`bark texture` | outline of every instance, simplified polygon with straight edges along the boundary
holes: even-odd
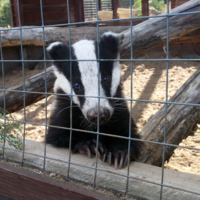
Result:
[[[133,59],[140,55],[154,48],[161,46],[165,47],[167,43],[167,20],[169,23],[169,44],[174,44],[193,43],[200,42],[199,32],[200,30],[200,13],[184,14],[180,14],[186,12],[193,12],[200,11],[200,0],[191,0],[186,3],[171,10],[169,13],[168,21],[166,16],[161,15],[157,18],[151,18],[135,26],[133,26],[132,30],[128,27],[121,26],[103,27],[99,27],[99,35],[107,31],[111,31],[119,33],[120,41],[120,50],[121,58],[130,58],[130,54],[131,40],[133,45]],[[51,43],[57,41],[61,41],[69,44],[69,28],[67,27],[62,28],[56,27],[47,27],[44,31],[45,42],[45,46],[47,46]],[[97,40],[97,27],[71,27],[70,32],[70,40],[71,44],[81,39],[86,39]],[[22,29],[22,45],[34,45],[43,46],[43,28],[33,28],[31,29]],[[20,38],[20,30],[10,30],[1,32],[1,41],[2,47],[16,46],[20,46],[21,43]],[[177,13],[180,15],[172,15]]]
[[[197,128],[197,124],[200,123],[200,106],[185,105],[167,104],[166,130],[166,144],[173,144],[178,145],[182,140],[190,135],[193,135]],[[175,94],[168,102],[182,103],[195,104],[200,104],[200,69],[198,69],[183,85]],[[150,118],[148,122],[143,128],[140,133],[143,139],[149,141],[163,143],[164,141],[165,118],[166,106],[164,105],[155,115]],[[140,161],[146,163],[161,166],[162,162],[162,157],[163,145],[158,144],[154,144],[146,142],[140,157]],[[174,147],[170,146],[166,146],[165,153],[165,160],[169,159],[175,149]]]
[[[5,106],[7,111],[11,113],[19,110],[23,108],[24,106],[24,94],[25,96],[25,106],[28,106],[44,98],[45,98],[45,94],[41,94],[45,92],[45,78],[46,80],[47,92],[49,93],[53,93],[53,87],[55,79],[55,78],[52,67],[49,67],[46,71],[46,75],[45,77],[45,72],[40,73],[30,78],[25,82],[24,86],[21,84],[8,89],[8,91],[5,91]],[[4,93],[3,91],[0,95],[0,107],[4,109]],[[25,89],[26,93],[22,93]]]

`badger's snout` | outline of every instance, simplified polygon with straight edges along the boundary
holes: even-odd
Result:
[[[102,124],[108,121],[110,117],[110,113],[108,109],[106,108],[100,108],[99,111],[99,123]],[[95,124],[97,124],[98,116],[98,109],[92,109],[87,112],[87,117],[89,121]]]

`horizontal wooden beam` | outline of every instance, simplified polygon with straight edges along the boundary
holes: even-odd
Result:
[[[129,177],[128,194],[138,198],[151,199],[160,199],[162,168],[135,162],[131,162],[129,170]],[[200,176],[166,169],[164,169],[163,193],[162,196],[162,200],[169,199],[177,200],[200,199],[199,185],[200,181]],[[119,170],[115,170],[113,166],[110,166],[98,159],[98,167],[96,179],[96,186],[102,188],[115,190],[125,192],[127,180],[127,168]],[[69,176],[72,179],[90,184],[93,184],[94,179],[96,158],[89,158],[85,155],[75,154],[71,154],[71,160]],[[69,153],[68,149],[61,148],[57,148],[47,145],[46,151],[45,168],[48,171],[65,176],[67,176],[68,169]],[[30,140],[26,140],[25,145],[24,164],[31,166],[37,167],[42,169],[44,161],[44,143]],[[21,162],[22,158],[22,153],[11,149],[11,147],[5,146],[10,149],[5,149],[5,158],[17,162]],[[0,183],[4,183],[2,179]],[[47,186],[47,190],[49,190]]]
[[[107,31],[111,31],[119,33],[120,43],[120,54],[121,58],[130,58],[131,50],[131,43],[133,47],[133,57],[135,58],[144,53],[150,50],[160,46],[165,47],[167,42],[167,37],[169,37],[169,44],[195,43],[200,42],[200,38],[198,34],[196,35],[192,34],[199,30],[200,30],[200,13],[194,13],[200,10],[200,0],[192,0],[178,7],[173,9],[169,12],[170,16],[167,18],[163,13],[155,18],[152,18],[132,27],[131,31],[130,26],[126,27],[115,26],[113,27],[99,27],[99,35]],[[1,31],[1,43],[2,47],[17,46],[21,46],[21,41],[23,45],[36,45],[43,46],[43,28],[34,28],[28,29],[24,28],[22,31],[22,41],[20,39],[20,30],[11,29],[5,31]],[[61,41],[69,44],[69,27],[47,27],[44,29],[45,45],[47,46],[51,43],[57,41]],[[86,39],[97,40],[97,27],[71,27],[70,32],[70,36],[71,44],[81,39]],[[167,31],[167,21],[169,21],[169,31]],[[190,14],[181,14],[185,12],[194,12]],[[172,15],[177,13],[181,15]],[[133,19],[133,22],[138,19]]]

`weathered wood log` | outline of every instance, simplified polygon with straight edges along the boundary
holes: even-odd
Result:
[[[55,173],[55,176],[60,175],[68,178],[68,168],[70,171],[68,181],[75,183],[76,188],[79,186],[76,181],[86,182],[88,191],[88,184],[92,184],[94,179],[94,163],[96,163],[96,157],[90,158],[82,154],[71,154],[71,164],[69,167],[69,150],[65,148],[57,148],[47,145],[46,148],[46,155],[48,159],[45,160],[45,172],[51,172]],[[129,199],[151,199],[155,200],[160,199],[160,186],[162,174],[162,168],[141,163],[131,162],[129,168],[129,177],[128,194],[134,197]],[[168,169],[164,169],[164,179],[163,181],[164,187],[162,195],[162,200],[167,200],[171,199],[176,200],[199,200],[199,188],[200,176]],[[15,163],[14,173],[10,175],[8,173],[12,172],[11,165],[7,166],[3,163],[0,163],[0,194],[4,194],[9,197],[10,194],[15,195],[10,197],[16,199],[17,195],[22,194],[22,188],[20,184],[28,184],[22,198],[18,199],[26,199],[25,195],[31,196],[27,191],[35,190],[35,185],[40,183],[36,183],[35,180],[39,181],[43,176],[34,172],[34,176],[25,183],[24,182],[24,177],[16,177],[16,171],[18,169]],[[98,160],[97,188],[95,190],[99,188],[106,190],[113,191],[116,195],[116,190],[118,191],[125,192],[127,181],[127,167],[116,171],[113,166],[110,166],[106,163]],[[30,167],[41,169],[43,172],[44,160],[43,156],[44,154],[44,144],[45,143],[26,139],[25,142],[26,153],[23,162],[24,166],[28,165]],[[5,159],[19,163],[22,163],[22,152],[14,150],[14,147],[10,146],[6,143],[6,150],[4,154]],[[39,192],[44,196],[44,190],[41,184]],[[59,179],[54,179],[57,188],[59,188]],[[68,182],[62,182],[64,185],[59,189],[64,188]],[[31,195],[32,199],[39,199],[34,197],[35,191]],[[98,195],[98,199],[107,199]],[[59,195],[54,198],[60,200]],[[123,199],[115,196],[115,199]],[[22,173],[25,169],[21,167]],[[6,170],[2,171],[2,166]],[[61,189],[59,194],[63,194]],[[104,194],[105,198],[107,196],[105,192]],[[27,172],[31,175],[30,170]],[[45,185],[45,188],[50,187]],[[64,199],[69,199],[64,196]],[[50,182],[48,183],[52,183],[52,178]],[[49,197],[44,199],[50,199]]]
[[[198,106],[185,105],[167,104],[166,133],[166,143],[170,144],[177,145],[185,138],[193,133],[196,129],[196,124],[200,123],[200,107]],[[183,85],[175,94],[168,102],[184,103],[195,104],[200,104],[200,67]],[[150,118],[148,122],[141,131],[142,138],[145,140],[155,142],[164,143],[165,114],[165,104],[155,115]],[[139,160],[142,162],[159,166],[162,164],[162,157],[163,145],[148,143],[146,143]],[[171,146],[166,146],[165,155],[165,160],[168,160],[172,154],[175,148]]]
[[[161,15],[157,18],[152,18],[141,23],[137,25],[132,28],[133,55],[134,58],[154,48],[161,46],[166,46],[167,30],[167,18]],[[200,42],[199,34],[196,35],[196,30],[200,29],[200,13],[195,13],[191,14],[187,14],[174,16],[172,15],[169,16],[169,43],[172,44],[193,43]],[[99,27],[99,35],[106,31],[112,31],[120,33],[121,44],[120,46],[121,58],[130,58],[131,36],[131,30],[126,27]],[[49,45],[51,42],[60,41],[67,43],[69,43],[69,31],[68,27],[61,28],[55,27],[51,27],[49,28],[45,28],[44,34],[45,38],[45,46]],[[36,45],[43,46],[43,28],[35,28],[33,29],[22,29],[22,45]],[[84,38],[96,40],[97,34],[97,27],[81,27],[73,28],[72,26],[70,33],[71,43]],[[20,46],[20,30],[10,30],[1,32],[1,41],[2,47],[15,46]],[[191,0],[184,4],[171,10],[170,14],[187,12],[200,11],[200,0]]]
[[[46,71],[46,75],[45,77],[45,72],[40,73],[28,79],[25,83],[25,91],[29,92],[25,94],[25,106],[31,105],[32,104],[44,98],[45,98],[45,94],[41,94],[35,93],[33,92],[40,92],[45,93],[45,78],[46,80],[47,92],[51,93],[52,91],[53,93],[53,86],[55,79],[55,78],[52,67],[48,67]],[[24,106],[24,93],[18,91],[23,91],[23,84],[20,84],[20,85],[9,88],[9,90],[5,92],[6,110],[11,113],[19,110],[23,108]],[[3,91],[0,95],[0,107],[4,109],[4,94]]]
[[[154,48],[162,46],[166,46],[167,42],[167,18],[160,15],[158,15],[162,17],[150,19],[141,23],[137,25],[132,28],[133,55],[134,58]],[[200,13],[188,14],[173,16],[169,16],[169,44],[174,44],[193,43],[200,42],[199,34],[195,32],[195,31],[200,29]],[[191,0],[186,3],[171,10],[169,14],[188,12],[200,11],[200,0]],[[122,38],[123,37],[121,46],[120,47],[120,54],[122,58],[130,57],[130,49],[131,45],[130,41],[131,31],[130,29],[121,33]]]
[[[44,29],[45,42],[45,46],[47,46],[51,43],[57,41],[65,42],[65,43],[69,44],[69,28],[67,27],[49,27]],[[71,27],[70,30],[70,34],[71,44],[72,44],[82,39],[86,39],[96,40],[97,38],[97,27]],[[22,29],[22,44],[25,45],[30,45],[43,46],[43,29],[41,28],[30,28],[26,29]],[[17,46],[21,45],[20,38],[20,30],[13,30],[11,29],[6,31],[2,31],[1,34],[2,39],[1,41],[2,47]],[[114,32],[119,33],[129,28],[130,27],[122,26],[116,26],[114,27],[99,27],[99,35],[109,30]]]

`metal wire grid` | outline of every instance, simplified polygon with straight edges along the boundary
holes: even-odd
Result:
[[[174,14],[169,14],[169,0],[167,2],[167,13],[163,16],[167,16],[167,45],[166,49],[167,55],[165,59],[133,59],[133,46],[131,42],[131,59],[115,59],[115,61],[131,61],[131,98],[121,98],[124,100],[131,102],[130,107],[132,109],[132,102],[134,101],[152,103],[160,103],[165,105],[165,125],[164,138],[163,142],[146,141],[141,139],[140,140],[149,143],[161,145],[163,146],[162,173],[161,182],[157,183],[134,177],[129,176],[129,166],[127,169],[127,175],[118,174],[119,176],[128,178],[127,179],[126,189],[125,193],[128,194],[129,178],[134,179],[153,184],[161,186],[160,193],[160,199],[162,199],[163,191],[163,187],[166,187],[179,190],[193,194],[200,195],[200,193],[198,193],[163,184],[164,174],[165,148],[167,146],[183,148],[189,149],[196,150],[200,151],[198,148],[186,147],[166,143],[166,124],[168,104],[182,105],[193,106],[200,106],[199,104],[183,103],[172,102],[168,101],[168,70],[170,61],[200,61],[200,59],[169,59],[169,16],[181,15],[195,13],[200,13],[199,11],[193,12],[189,12]],[[58,94],[48,93],[47,91],[46,80],[45,83],[45,92],[34,92],[26,91],[25,85],[24,74],[24,62],[35,62],[35,60],[24,60],[22,40],[22,30],[25,29],[42,27],[43,31],[43,46],[44,60],[38,60],[38,62],[43,62],[45,73],[46,71],[46,62],[45,41],[44,28],[46,27],[69,26],[69,46],[71,43],[70,29],[71,25],[83,24],[92,23],[88,22],[70,23],[69,8],[69,0],[67,0],[67,6],[68,18],[69,20],[67,24],[63,24],[53,25],[44,26],[43,13],[42,4],[42,0],[40,0],[41,13],[42,19],[42,26],[26,27],[22,27],[20,21],[19,0],[17,0],[18,7],[19,23],[19,28],[12,28],[15,30],[20,30],[21,50],[21,60],[4,60],[2,51],[1,40],[0,36],[0,46],[2,69],[2,73],[3,89],[0,89],[4,94],[4,110],[6,109],[6,102],[5,95],[6,91],[19,92],[24,93],[24,120],[21,121],[17,120],[13,120],[24,124],[23,147],[23,151],[9,149],[10,150],[22,153],[22,167],[24,163],[24,155],[28,154],[43,158],[44,159],[43,166],[44,171],[45,168],[46,159],[57,160],[46,156],[46,141],[44,148],[44,154],[43,156],[32,153],[25,152],[24,145],[25,147],[25,134],[26,124],[40,125],[45,127],[45,137],[47,129],[50,125],[47,125],[47,95],[58,95],[63,96],[63,94]],[[134,99],[132,95],[132,87],[133,79],[132,75],[133,69],[133,61],[166,61],[166,97],[165,101],[158,101],[144,100]],[[45,114],[45,124],[34,123],[26,121],[26,112],[25,107],[26,93],[30,93],[45,94],[45,105],[46,109]],[[4,70],[4,63],[8,62],[22,62],[23,80],[23,91],[18,91],[5,89]],[[71,142],[72,130],[96,134],[97,138],[97,147],[99,140],[99,135],[113,136],[114,135],[99,132],[99,119],[97,126],[97,132],[90,131],[86,130],[72,129],[72,110],[70,107],[70,128],[59,127],[59,128],[69,130],[71,131],[70,138],[70,148],[71,146]],[[96,162],[95,167],[91,167],[85,166],[84,167],[95,170],[94,175],[94,179],[93,184],[95,188],[96,185],[96,179],[98,171],[102,171],[110,173],[106,171],[98,168],[98,159],[96,154]],[[99,23],[103,21],[127,20],[125,19],[103,20],[98,20],[98,16],[95,22],[97,26],[97,41],[99,37]],[[68,164],[68,176],[69,178],[70,165],[76,165],[83,166],[78,164],[71,162],[71,147],[70,150],[69,161],[59,161]],[[129,137],[115,136],[116,137],[129,140],[128,149],[129,154],[130,152],[130,140],[139,140],[131,138],[131,129],[129,129]],[[133,35],[132,30],[132,20],[137,18],[132,16],[132,12],[130,8],[131,17],[129,18],[130,22],[131,30],[131,36]],[[3,151],[3,159],[4,157],[5,149],[8,149],[5,146],[5,128],[4,129],[4,142],[2,147]],[[143,19],[149,18],[160,17],[158,16],[145,16],[141,17],[137,17]],[[99,52],[97,57],[98,67],[99,71],[99,62],[104,60],[99,59]],[[5,127],[7,118],[4,111],[4,127]],[[100,98],[99,87],[98,88],[98,105],[100,101]],[[96,13],[98,10],[98,1],[96,0]],[[0,29],[0,33],[3,31],[9,30],[11,29]],[[68,96],[73,97],[72,88],[71,89],[71,94],[67,95]],[[71,58],[71,51],[70,53],[70,63],[74,62]],[[132,7],[132,0],[130,0],[130,7]],[[131,121],[129,121],[129,127],[131,127]],[[130,119],[131,117],[131,109],[130,110]],[[72,104],[72,97],[71,99],[71,106]],[[52,59],[47,61],[53,61]],[[93,60],[87,60],[90,61],[95,61]],[[111,97],[107,97],[108,99]],[[128,163],[130,162],[128,159]]]

